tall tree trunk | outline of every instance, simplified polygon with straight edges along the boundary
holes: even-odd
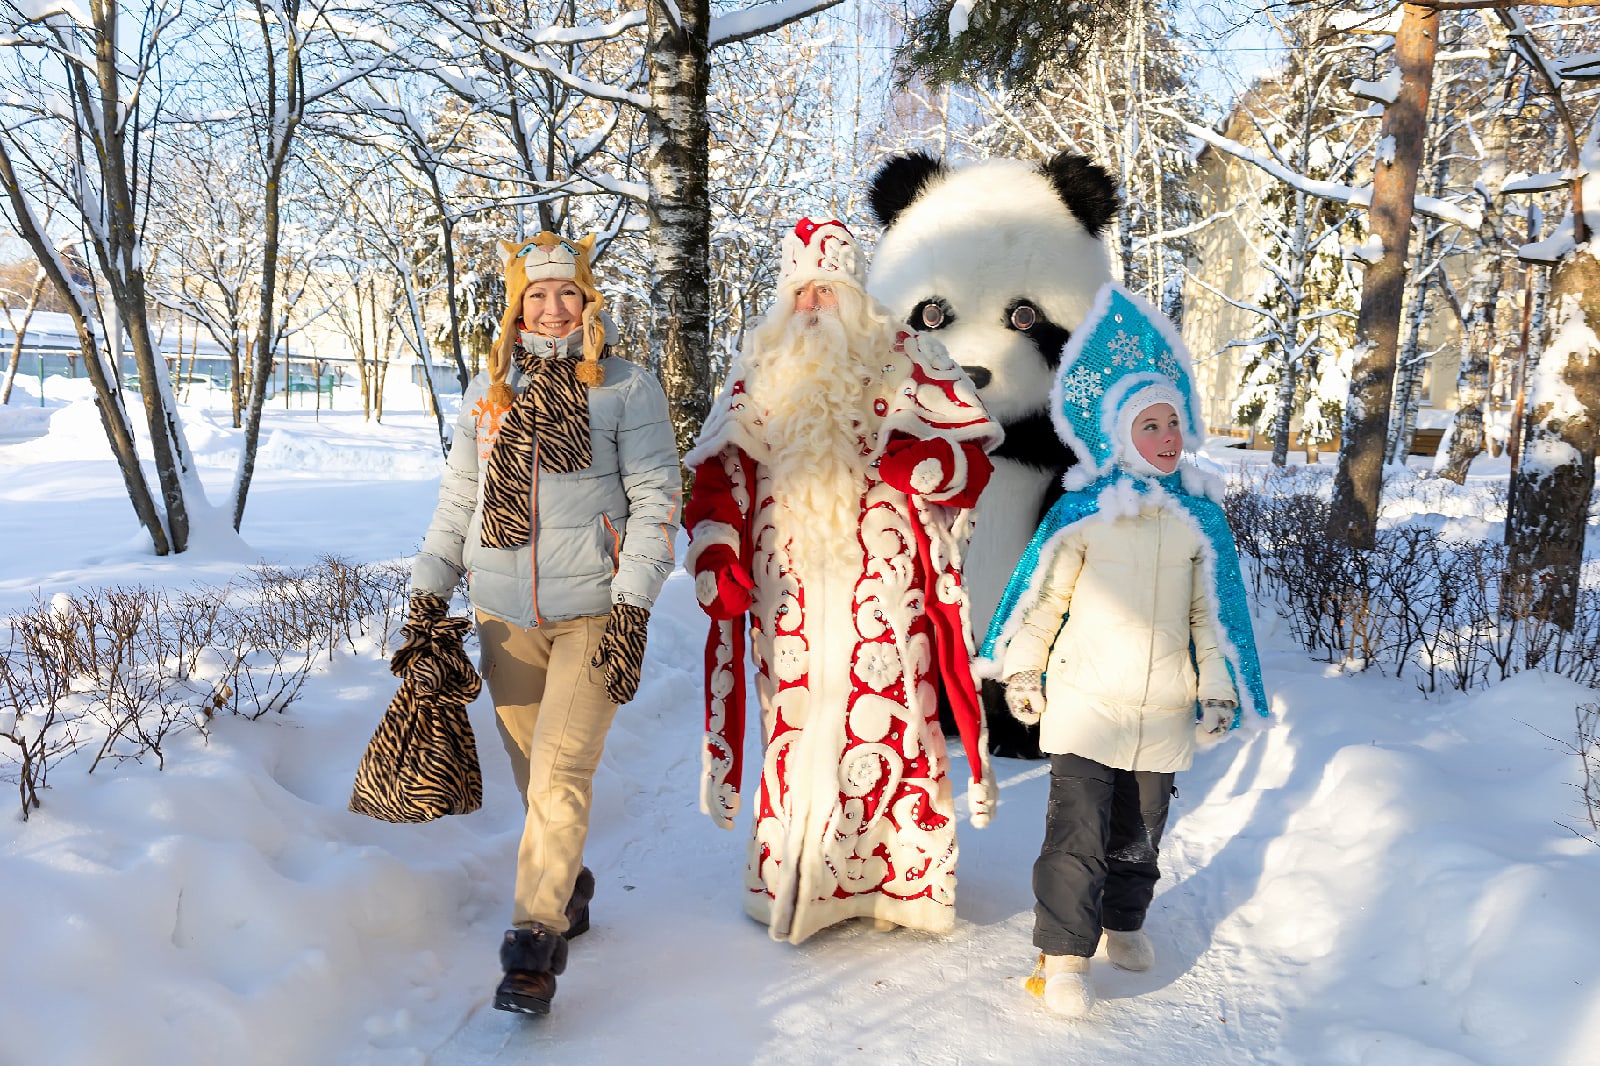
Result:
[[[1513,610],[1546,618],[1570,631],[1574,622],[1589,507],[1595,483],[1595,459],[1600,446],[1600,353],[1593,341],[1600,333],[1600,263],[1589,244],[1568,255],[1556,267],[1551,284],[1550,347],[1544,352],[1539,371],[1531,375],[1527,435],[1519,462],[1507,532],[1509,555],[1503,597]]]
[[[680,455],[691,449],[710,406],[709,261],[710,211],[708,176],[709,0],[650,0],[648,7],[649,129],[649,232],[655,261],[651,287],[651,352],[657,359]]]
[[[1468,291],[1467,323],[1463,331],[1465,344],[1457,380],[1457,405],[1448,455],[1437,467],[1438,476],[1463,485],[1473,459],[1485,449],[1485,407],[1490,392],[1493,352],[1497,345],[1496,312],[1504,275],[1504,228],[1502,198],[1498,192],[1506,177],[1510,117],[1502,107],[1492,117],[1483,139],[1482,175],[1475,184],[1483,219],[1477,233],[1479,249]]]
[[[152,339],[136,213],[134,181],[125,152],[129,118],[121,98],[115,0],[96,0],[92,7],[95,24],[95,73],[100,114],[93,115],[91,132],[103,181],[101,210],[105,221],[104,242],[95,245],[116,308],[130,339],[141,382],[141,393],[164,507],[171,550],[177,554],[187,549],[190,523],[186,489],[204,500],[188,457],[172,394],[157,387],[166,377]],[[92,118],[85,107],[84,120]]]
[[[256,340],[248,411],[245,421],[243,446],[233,485],[232,522],[235,531],[241,528],[259,442],[262,413],[278,336],[275,306],[282,221],[282,184],[292,144],[303,116],[305,85],[297,23],[299,0],[286,0],[279,19],[277,8],[258,0],[255,5],[266,63],[263,97],[270,112],[259,120],[268,124],[263,136],[265,142],[261,276]],[[270,30],[277,25],[285,35],[282,54],[278,51]],[[288,402],[288,356],[285,352],[285,406]]]
[[[92,324],[98,320],[80,288],[72,282],[67,269],[24,194],[5,143],[0,140],[0,185],[10,200],[19,231],[36,256],[45,275],[66,303],[95,395],[96,408],[136,516],[151,537],[155,555],[169,555],[172,548],[138,458],[132,427],[120,390],[107,373],[101,354],[101,342]]]
[[[244,439],[232,491],[232,522],[235,530],[240,530],[254,470],[265,400],[272,373],[276,338],[273,308],[277,269],[277,251],[281,228],[280,193],[283,167],[272,163],[267,174],[263,215],[263,248],[261,290],[247,412],[245,416]],[[287,352],[285,362],[285,397],[287,401]]]
[[[1402,80],[1396,100],[1385,109],[1379,160],[1375,168],[1370,232],[1382,243],[1382,255],[1365,270],[1362,300],[1357,322],[1355,356],[1330,516],[1330,534],[1354,547],[1371,547],[1375,542],[1411,225],[1418,174],[1425,139],[1428,98],[1432,83],[1438,13],[1419,4],[1406,3],[1393,51]]]

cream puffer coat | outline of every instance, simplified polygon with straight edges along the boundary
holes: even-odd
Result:
[[[1201,535],[1175,506],[1146,500],[1137,514],[1087,519],[1056,542],[1038,601],[1028,610],[1003,659],[1001,677],[1032,669],[1045,671],[1045,708],[1041,721],[1041,747],[1046,753],[1079,755],[1118,769],[1173,772],[1188,768],[1193,759],[1196,699],[1236,700],[1209,602]]]

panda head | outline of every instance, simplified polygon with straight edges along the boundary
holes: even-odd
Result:
[[[1105,171],[1081,155],[1063,152],[1042,165],[998,158],[951,169],[921,152],[892,157],[880,167],[869,186],[869,204],[883,230],[872,264],[868,288],[905,326],[935,335],[973,379],[991,415],[1004,424],[1016,423],[1045,410],[1064,343],[1089,311],[1097,291],[1111,279],[1109,260],[1099,236],[1117,209],[1116,185]]]

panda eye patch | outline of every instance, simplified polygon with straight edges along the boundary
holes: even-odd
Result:
[[[944,300],[937,297],[925,300],[916,305],[908,319],[908,323],[916,330],[937,330],[952,324],[954,315]]]
[[[1011,328],[1021,331],[1026,331],[1032,328],[1038,321],[1038,314],[1036,310],[1030,303],[1020,302],[1010,310],[1009,323]]]

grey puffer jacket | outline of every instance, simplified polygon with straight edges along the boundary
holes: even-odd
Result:
[[[654,376],[624,359],[604,357],[605,383],[588,391],[593,460],[590,467],[567,475],[534,470],[533,544],[511,549],[485,548],[481,542],[482,475],[497,427],[487,412],[488,374],[481,374],[471,382],[463,399],[441,484],[439,502],[412,570],[413,592],[429,592],[448,600],[463,571],[468,575],[469,599],[477,610],[522,627],[607,613],[614,602],[650,609],[673,565],[673,536],[680,517],[681,483],[679,462],[663,390]],[[519,394],[527,379],[514,364],[507,382]]]

